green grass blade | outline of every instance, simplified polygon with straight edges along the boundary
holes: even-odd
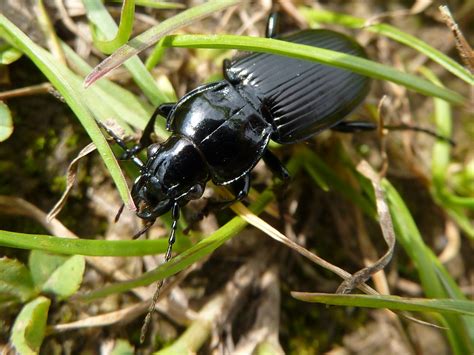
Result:
[[[426,312],[451,313],[452,314],[474,316],[474,302],[470,301],[446,299],[432,299],[410,298],[388,295],[352,295],[312,293],[296,292],[292,292],[292,296],[302,301],[320,303],[335,305],[375,308],[387,308],[393,310],[407,311]]]
[[[466,196],[458,196],[451,192],[449,188],[450,184],[447,174],[451,163],[450,146],[448,143],[438,139],[433,146],[432,157],[432,187],[431,191],[435,200],[441,205],[463,230],[469,237],[474,238],[474,227],[465,209],[474,209],[474,198]],[[442,99],[434,98],[434,119],[438,133],[446,137],[452,137],[452,114],[450,104]],[[428,69],[424,67],[419,69],[427,78],[436,84],[442,86],[441,81]]]
[[[162,1],[150,0],[135,0],[135,4],[138,6],[142,6],[151,8],[160,9],[180,9],[185,8],[185,5],[184,5],[180,3],[175,3]],[[124,1],[122,0],[109,0],[112,2],[118,3],[122,3]]]
[[[8,65],[14,62],[19,59],[22,55],[22,52],[11,46],[2,42],[0,42],[0,65]]]
[[[361,29],[376,33],[387,37],[412,48],[423,54],[449,71],[470,85],[474,85],[474,76],[465,68],[459,63],[437,50],[418,38],[400,30],[397,28],[388,24],[381,23],[373,24],[367,24],[366,20],[348,15],[334,12],[315,10],[303,7],[299,9],[309,22],[317,22],[337,24],[356,29]]]
[[[126,182],[119,166],[108,144],[96,123],[84,99],[84,90],[75,78],[74,74],[65,67],[56,61],[49,52],[38,46],[5,17],[0,14],[0,35],[4,37],[12,45],[28,56],[61,94],[68,105],[75,114],[96,146],[104,161],[116,185],[122,199],[129,209],[133,209],[133,205]]]
[[[402,245],[405,251],[416,266],[425,294],[431,298],[451,298],[462,301],[466,299],[456,283],[433,253],[424,243],[411,215],[399,194],[385,178],[381,183],[385,190],[398,242]],[[474,350],[473,346],[474,342],[473,334],[474,324],[474,317],[462,317],[451,315],[443,315],[443,321],[447,329],[448,338],[455,353],[460,354],[470,353]]]
[[[127,44],[121,47],[113,54],[100,63],[89,75],[85,81],[85,85],[88,86],[108,72],[125,62],[128,59],[156,43],[164,36],[175,31],[179,28],[210,15],[218,11],[237,4],[242,0],[212,0],[184,11],[177,15],[172,17],[153,27],[133,39]]]
[[[395,231],[397,236],[397,240],[403,247],[417,268],[423,288],[428,297],[441,298],[447,297],[434,269],[431,256],[432,252],[424,243],[419,231],[411,215],[402,198],[391,184],[385,178],[382,182],[382,184],[386,192],[387,199],[393,220]]]
[[[129,133],[133,133],[124,122],[136,128],[143,130],[151,115],[154,109],[145,102],[142,101],[129,91],[114,83],[106,79],[101,79],[93,86],[86,90],[86,93],[91,95],[91,100],[97,101],[91,104],[95,108],[103,105],[107,112],[105,118],[113,118]],[[93,69],[69,47],[64,44],[63,49],[68,60],[77,72],[83,77]],[[162,138],[168,137],[169,133],[166,129],[164,120],[158,120],[155,129],[155,133]]]
[[[94,44],[98,49],[104,53],[109,54],[111,53],[127,42],[131,34],[133,29],[135,6],[135,0],[124,0],[122,6],[120,22],[115,37],[109,40],[101,40],[94,27],[92,26],[91,32],[93,37]],[[103,17],[103,12],[98,9],[98,11],[94,11],[94,1],[87,0],[83,0],[86,7],[89,11],[87,12],[89,20],[95,25],[103,21],[107,21]]]
[[[264,52],[282,55],[316,62],[350,70],[376,79],[387,80],[403,86],[416,92],[429,96],[439,97],[451,103],[460,104],[466,101],[463,96],[451,90],[437,86],[430,82],[414,75],[397,70],[392,67],[359,57],[326,49],[320,48],[273,39],[243,36],[227,35],[170,35],[164,39],[163,45],[174,47],[205,48],[236,49],[255,52]]]
[[[166,49],[163,45],[163,39],[161,39],[155,46],[153,50],[146,60],[145,64],[146,68],[150,71],[158,64],[160,63]]]
[[[173,101],[176,97],[171,97],[162,92],[157,84],[140,59],[136,56],[129,59],[125,64],[126,68],[130,71],[134,80],[146,96],[154,106],[158,106],[160,103]],[[101,21],[96,23],[97,28],[103,33],[110,36],[116,33],[118,29],[116,24],[100,0],[87,0],[86,4],[86,12],[94,11],[98,17],[99,12]]]
[[[447,297],[465,300],[466,298],[453,279],[439,261],[434,253],[426,246],[416,225],[407,207],[398,193],[388,180],[384,179],[382,185],[386,192],[389,206],[391,212],[398,241],[415,264],[419,273],[423,289],[427,296],[433,298],[447,298]]]
[[[67,255],[104,256],[138,256],[158,254],[166,252],[167,244],[167,239],[163,238],[154,240],[111,240],[77,239],[56,237],[47,235],[29,234],[0,230],[0,245],[6,247],[31,250],[40,250],[52,253]],[[176,251],[180,251],[183,249],[181,241],[176,247]]]

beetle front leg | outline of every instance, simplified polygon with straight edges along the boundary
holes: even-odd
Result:
[[[143,169],[144,165],[142,161],[136,156],[132,149],[127,148],[127,147],[124,141],[119,137],[109,128],[99,121],[97,121],[98,125],[104,129],[113,139],[125,152],[121,158],[121,159],[126,160],[131,160],[141,169]]]

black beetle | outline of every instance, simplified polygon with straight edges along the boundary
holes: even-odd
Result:
[[[224,61],[224,80],[200,86],[187,94],[176,103],[161,104],[155,111],[145,129],[139,143],[131,149],[127,148],[124,142],[106,127],[108,132],[125,151],[122,159],[132,159],[140,169],[140,175],[133,184],[132,197],[138,208],[137,216],[146,221],[145,227],[136,236],[141,235],[155,222],[156,218],[171,210],[173,219],[166,262],[170,257],[179,215],[179,208],[191,200],[198,199],[202,196],[207,181],[212,180],[215,184],[228,186],[234,191],[235,199],[220,203],[221,209],[247,196],[250,185],[250,171],[261,158],[274,173],[283,179],[288,178],[288,173],[280,161],[266,148],[270,139],[282,144],[289,144],[304,140],[326,129],[348,132],[374,129],[375,125],[369,122],[347,122],[341,121],[362,102],[369,91],[370,81],[367,77],[346,70],[302,60],[267,53],[254,53],[229,61]],[[366,57],[364,49],[349,36],[329,30],[304,30],[278,39],[296,43],[329,49],[359,56]],[[167,129],[173,133],[164,144],[152,144],[151,137],[158,114],[167,118]],[[276,37],[276,13],[269,17],[267,28],[267,37]],[[148,160],[144,164],[135,154],[147,147]]]
[[[370,122],[344,122],[343,119],[363,101],[369,91],[370,81],[367,77],[349,71],[307,61],[265,53],[254,53],[229,61],[224,61],[224,80],[200,86],[187,94],[176,103],[163,104],[155,111],[145,129],[139,143],[131,149],[109,129],[103,127],[125,151],[121,159],[132,159],[141,171],[132,188],[132,197],[138,208],[137,216],[146,221],[145,227],[135,235],[140,236],[155,222],[156,218],[171,210],[173,220],[165,262],[170,259],[179,217],[179,208],[191,200],[202,197],[207,181],[212,180],[215,184],[229,186],[236,196],[233,200],[220,202],[221,209],[247,196],[250,185],[250,172],[259,160],[263,159],[272,172],[283,179],[288,179],[288,173],[282,164],[267,148],[270,139],[282,144],[289,144],[304,140],[326,129],[350,132],[377,128]],[[304,30],[278,39],[301,44],[324,48],[359,56],[366,57],[364,49],[349,36],[329,30]],[[167,118],[167,129],[173,133],[164,144],[152,144],[151,137],[158,114]],[[276,37],[276,14],[271,14],[267,26],[267,37]],[[147,147],[147,160],[144,164],[135,154]],[[149,319],[150,312],[142,330],[142,339]],[[156,293],[150,311],[157,297]]]

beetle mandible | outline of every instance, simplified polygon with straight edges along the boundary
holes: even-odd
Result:
[[[367,95],[370,85],[369,78],[353,72],[316,63],[267,53],[253,53],[224,63],[224,80],[200,86],[184,96],[176,103],[163,104],[158,107],[149,121],[138,144],[130,148],[109,129],[103,127],[125,151],[123,159],[131,159],[140,168],[140,175],[134,182],[131,193],[138,210],[136,214],[146,222],[144,227],[136,236],[143,234],[155,222],[156,218],[171,210],[173,219],[165,261],[170,259],[181,207],[191,200],[200,198],[208,181],[228,187],[234,192],[235,199],[221,203],[222,208],[244,198],[248,193],[250,186],[250,172],[259,160],[263,160],[273,173],[283,179],[288,179],[288,172],[278,159],[266,148],[270,139],[282,144],[289,144],[304,140],[326,129],[348,132],[376,129],[374,123],[358,121],[347,122],[342,120],[361,103]],[[354,40],[343,34],[329,30],[303,30],[287,36],[277,36],[276,12],[268,18],[266,36],[290,42],[329,49],[366,58],[365,50]],[[172,134],[162,145],[152,143],[151,138],[157,116],[166,117],[166,127]],[[143,163],[136,154],[147,147],[147,160]]]

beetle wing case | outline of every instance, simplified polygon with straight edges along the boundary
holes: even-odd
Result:
[[[274,131],[270,139],[283,144],[292,143],[306,139],[315,134],[336,124],[360,104],[367,94],[370,87],[370,80],[366,77],[350,71],[308,61],[271,54],[261,53],[255,53],[233,61],[227,69],[227,75],[239,91],[244,92],[245,96],[258,98],[264,109],[270,117],[265,118],[272,124]],[[305,30],[291,35],[278,38],[285,41],[329,49],[362,57],[366,57],[365,50],[356,42],[343,34],[328,30]]]
[[[181,99],[170,114],[170,129],[176,134],[186,137],[191,140],[206,162],[212,181],[217,184],[226,185],[238,179],[250,171],[258,161],[266,148],[272,132],[272,127],[248,101],[241,97],[234,87],[228,81],[222,81],[215,83],[208,84],[199,87],[189,93]]]

